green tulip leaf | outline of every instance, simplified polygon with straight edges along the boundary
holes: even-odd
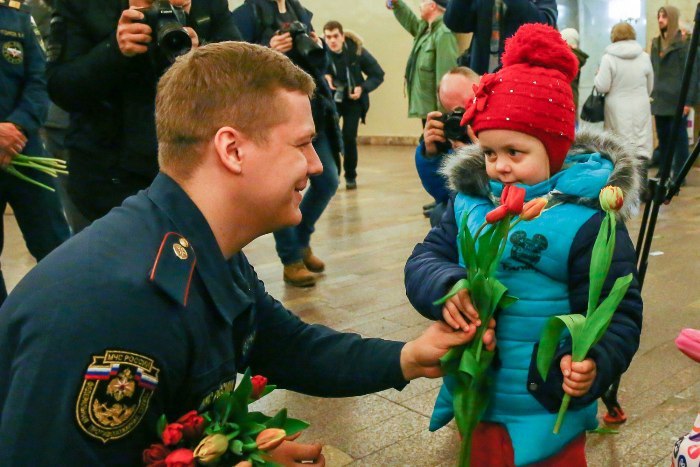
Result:
[[[243,442],[237,439],[233,439],[230,443],[229,446],[229,450],[234,454],[239,456],[242,455],[243,451]]]
[[[283,428],[287,436],[291,436],[296,434],[304,430],[310,426],[309,423],[302,420],[292,418],[288,418],[284,424]]]
[[[161,415],[157,422],[156,428],[156,432],[159,439],[162,438],[162,435],[167,425],[167,419],[164,413],[163,415]]]
[[[283,407],[277,414],[267,421],[266,426],[268,428],[283,428],[287,420],[287,409]]]
[[[589,277],[590,284],[587,315],[592,314],[597,307],[605,280],[607,276],[611,263],[615,245],[615,231],[616,221],[614,215],[610,213],[606,213],[597,236],[592,252]]]
[[[273,417],[270,417],[261,412],[256,411],[254,412],[249,412],[246,418],[250,421],[263,424],[267,424],[267,422]]]
[[[245,372],[238,387],[234,390],[233,394],[236,399],[247,406],[248,402],[251,397],[253,389],[251,378],[250,369],[248,368]]]
[[[266,465],[266,461],[259,453],[255,452],[254,452],[249,455],[250,460],[261,464]]]
[[[444,369],[446,365],[450,365],[454,362],[458,363],[463,351],[466,349],[467,345],[462,345],[450,348],[440,359],[441,364]]]
[[[468,270],[475,271],[478,267],[476,251],[474,239],[468,227],[468,212],[465,212],[461,219],[459,236],[461,249],[461,253]]]
[[[244,439],[242,439],[243,444],[242,447],[242,451],[245,452],[249,452],[257,450],[257,444],[255,440],[247,441]],[[249,436],[248,439],[250,439]]]
[[[610,292],[606,298],[592,315],[586,318],[586,328],[585,335],[587,339],[587,346],[586,353],[602,338],[610,323],[613,315],[626,293],[633,278],[632,272],[626,276],[617,278]]]
[[[262,431],[268,427],[264,424],[262,424],[250,421],[246,421],[240,423],[241,432],[252,437],[254,437]]]
[[[468,351],[464,351],[462,355],[459,366],[459,371],[467,374],[473,377],[477,376],[480,372],[478,363],[472,353]]]
[[[575,342],[576,336],[580,334],[585,324],[585,317],[579,314],[573,315],[560,315],[550,318],[543,329],[536,359],[536,365],[539,373],[543,380],[546,381],[553,359],[558,348],[561,335],[564,329],[567,328],[572,337],[572,341]]]
[[[465,289],[469,290],[470,282],[468,278],[463,278],[453,285],[449,292],[441,298],[433,302],[433,305],[436,306],[444,304],[446,301],[458,293],[460,290]]]
[[[219,421],[224,420],[227,415],[231,413],[233,406],[233,401],[234,397],[232,393],[224,393],[215,399],[213,406],[213,409],[215,413],[216,420]]]
[[[512,305],[518,301],[517,297],[512,296],[505,294],[507,295],[502,296],[500,301],[498,304],[498,308],[503,309],[504,309]]]
[[[258,400],[261,399],[275,390],[278,387],[275,385],[266,385],[258,399]]]

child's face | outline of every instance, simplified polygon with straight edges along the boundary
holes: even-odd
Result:
[[[527,134],[509,130],[494,129],[481,131],[478,135],[479,143],[485,153],[486,170],[489,177],[505,184],[519,183],[529,185],[533,185],[548,179],[550,175],[549,160],[545,147],[539,139]]]

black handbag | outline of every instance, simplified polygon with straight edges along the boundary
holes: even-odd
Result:
[[[580,115],[581,119],[593,123],[604,121],[604,103],[605,95],[598,93],[594,86],[592,91],[584,103]]]

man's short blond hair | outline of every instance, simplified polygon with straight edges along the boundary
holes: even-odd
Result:
[[[316,86],[311,76],[295,65],[283,54],[262,46],[239,42],[222,42],[202,46],[179,58],[162,77],[158,84],[155,113],[160,166],[171,174],[186,178],[202,159],[201,147],[211,141],[220,128],[229,126],[242,132],[257,142],[265,142],[270,128],[286,120],[287,110],[279,105],[279,90],[297,91],[312,97]]]
[[[613,26],[611,33],[611,41],[613,43],[625,40],[636,40],[636,33],[633,27],[629,23],[625,22],[620,22]]]

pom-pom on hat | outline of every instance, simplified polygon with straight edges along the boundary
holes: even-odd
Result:
[[[475,90],[474,98],[467,104],[462,124],[470,124],[475,133],[490,129],[503,129],[526,133],[539,139],[547,150],[552,174],[558,172],[574,139],[575,123],[575,108],[570,84],[578,72],[578,61],[558,31],[544,24],[527,24],[520,27],[514,35],[506,41],[502,61],[503,67],[495,73],[484,75]]]

